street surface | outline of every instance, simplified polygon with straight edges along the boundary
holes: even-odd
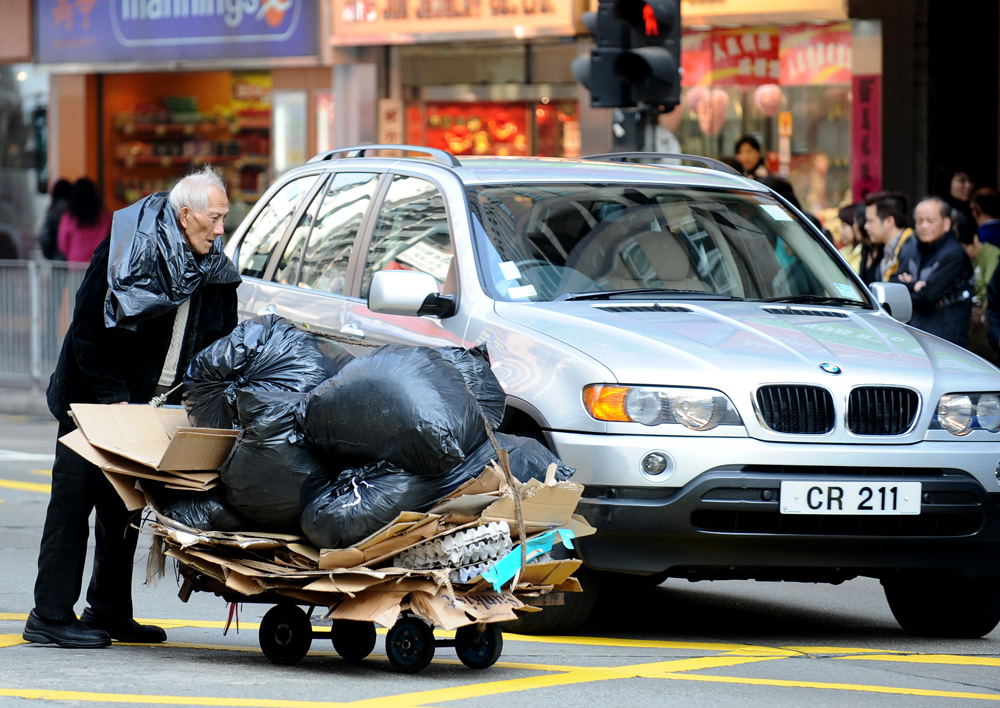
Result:
[[[577,637],[505,636],[504,651],[497,665],[480,673],[463,667],[451,649],[440,648],[430,666],[414,676],[392,672],[384,655],[381,632],[373,655],[357,664],[339,658],[328,642],[315,638],[309,655],[296,666],[274,666],[260,653],[255,630],[268,605],[244,604],[225,633],[229,607],[221,598],[196,592],[186,604],[179,600],[172,565],[156,584],[144,584],[147,536],[140,537],[134,580],[136,617],[166,627],[169,641],[161,646],[117,645],[101,650],[70,650],[25,644],[20,636],[32,598],[38,544],[45,512],[56,424],[47,420],[0,415],[0,707],[30,705],[235,706],[486,707],[557,708],[564,706],[816,706],[968,706],[1000,701],[1000,628],[980,640],[932,640],[905,635],[894,622],[877,582],[862,578],[837,586],[742,582],[693,583],[671,580],[656,588],[624,590],[601,601],[597,615]],[[313,626],[323,628],[317,612]]]

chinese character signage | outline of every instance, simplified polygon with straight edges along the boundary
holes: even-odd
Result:
[[[852,88],[853,97],[851,141],[851,178],[854,200],[859,202],[868,194],[881,190],[881,120],[880,116],[881,92],[881,75],[859,75],[853,77]]]
[[[470,39],[523,38],[539,36],[571,36],[575,34],[574,18],[575,0],[327,0],[331,2],[333,29],[330,44],[345,46],[379,44],[390,45],[416,42],[453,41]]]
[[[712,66],[710,83],[717,86],[755,85],[777,82],[780,74],[779,51],[779,33],[777,27],[749,27],[712,30],[710,39]]]
[[[317,3],[311,0],[39,0],[36,4],[37,56],[39,63],[95,63],[119,61],[154,62],[185,60],[312,56],[317,54]]]
[[[849,22],[780,27],[762,26],[700,30],[684,30],[682,40],[683,86],[756,86],[766,84],[797,85],[851,83],[851,27]]]
[[[780,41],[781,85],[795,85],[851,83],[851,26],[848,21],[829,25],[805,25],[793,27],[782,27]]]

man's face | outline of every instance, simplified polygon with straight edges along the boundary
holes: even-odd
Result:
[[[760,160],[760,152],[756,150],[748,143],[743,143],[740,147],[736,154],[736,159],[741,165],[746,172],[754,168]]]
[[[951,222],[950,218],[942,216],[940,204],[936,201],[928,200],[918,204],[915,210],[915,232],[920,241],[926,243],[934,242],[946,234],[951,228]]]
[[[224,192],[216,187],[210,187],[208,194],[208,206],[205,213],[196,213],[187,207],[183,207],[179,216],[179,220],[186,239],[190,247],[196,254],[205,255],[209,253],[216,238],[222,235],[224,230],[224,220],[229,210],[227,197]]]
[[[894,222],[888,218],[884,220],[879,218],[877,211],[877,204],[867,205],[865,211],[866,219],[865,224],[865,228],[870,238],[873,243],[884,244],[888,242],[890,234],[890,228]]]

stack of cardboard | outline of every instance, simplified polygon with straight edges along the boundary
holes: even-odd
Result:
[[[369,537],[346,549],[315,549],[299,536],[270,533],[204,531],[187,527],[159,513],[154,493],[157,486],[206,490],[218,483],[214,471],[225,459],[235,440],[236,431],[188,428],[183,410],[133,406],[73,405],[72,411],[80,427],[61,441],[102,468],[130,509],[150,505],[157,521],[145,525],[178,563],[185,579],[180,595],[185,602],[192,591],[212,591],[232,601],[249,599],[277,602],[282,596],[304,604],[329,607],[326,618],[370,621],[390,628],[402,612],[409,610],[438,627],[453,629],[470,624],[513,620],[517,611],[533,611],[546,604],[557,604],[562,593],[581,590],[573,575],[580,560],[536,560],[531,556],[544,554],[558,533],[564,541],[594,532],[574,511],[584,488],[579,484],[555,481],[553,464],[546,480],[521,484],[504,470],[507,454],[501,450],[496,462],[425,513],[406,512]],[[394,567],[394,560],[405,550],[492,522],[506,522],[515,546],[506,559],[507,575],[475,575],[462,583],[452,582],[454,567],[415,569]]]

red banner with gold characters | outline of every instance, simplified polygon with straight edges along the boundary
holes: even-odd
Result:
[[[830,24],[820,25],[810,24],[782,27],[780,34],[780,81],[781,85],[846,84],[851,83],[851,26],[849,21]]]
[[[780,74],[779,51],[779,32],[777,27],[744,27],[717,29],[711,31],[712,78],[710,83],[717,86],[755,85],[776,82]]]

